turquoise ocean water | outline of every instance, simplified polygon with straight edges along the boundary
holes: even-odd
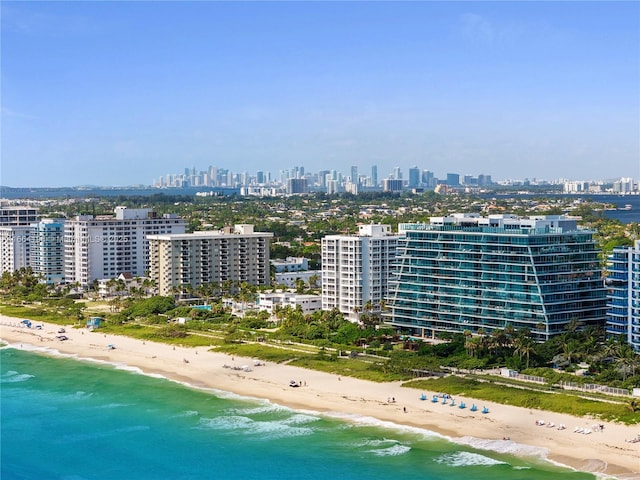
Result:
[[[537,449],[509,442],[468,439],[458,444],[432,432],[380,423],[372,419],[332,416],[291,410],[261,400],[241,398],[224,392],[204,391],[161,378],[142,375],[132,369],[7,347],[0,349],[0,461],[1,480],[28,479],[38,480],[127,479],[261,479],[361,480],[444,479],[450,480],[513,479],[593,479],[592,475],[576,472],[550,464],[535,456]]]

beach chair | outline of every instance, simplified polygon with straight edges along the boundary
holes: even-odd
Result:
[[[470,410],[474,412],[477,411],[477,407],[474,403],[470,409]]]
[[[489,409],[487,407],[483,407],[482,412],[484,414],[485,414],[489,413]]]

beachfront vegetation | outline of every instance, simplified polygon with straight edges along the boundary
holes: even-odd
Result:
[[[474,399],[538,410],[582,416],[590,416],[597,419],[633,424],[640,423],[640,410],[634,401],[623,398],[613,399],[609,398],[605,401],[587,398],[583,395],[543,391],[530,388],[507,386],[501,379],[495,380],[481,380],[456,376],[449,376],[436,379],[408,381],[404,386],[436,392],[445,392],[453,397],[459,403],[464,401],[464,397],[469,397]]]
[[[189,305],[179,304],[171,297],[121,298],[116,306],[112,305],[106,311],[104,302],[79,302],[67,297],[49,296],[35,302],[28,302],[22,297],[10,297],[12,304],[3,306],[2,311],[5,315],[60,324],[84,325],[87,317],[94,315],[104,318],[103,327],[106,331],[147,339],[186,345],[217,345],[231,353],[276,361],[305,362],[315,368],[366,378],[395,379],[455,371],[477,371],[505,367],[530,375],[544,378],[551,385],[567,382],[578,384],[592,383],[627,389],[640,387],[640,358],[625,342],[605,337],[603,331],[591,328],[583,329],[575,322],[561,335],[541,344],[533,342],[526,331],[517,331],[510,327],[487,334],[473,335],[469,332],[442,336],[435,345],[414,340],[383,325],[378,314],[363,313],[360,325],[350,322],[337,310],[317,312],[309,315],[288,307],[278,310],[274,319],[264,312],[249,311],[243,318],[232,315],[219,298],[209,298],[210,310],[196,309]],[[35,288],[37,283],[29,280],[29,271],[18,273],[13,285],[21,291]],[[241,353],[254,345],[273,346],[279,351],[277,361],[265,349]],[[366,369],[349,367],[349,362],[357,358],[365,363]],[[243,289],[237,289],[238,299],[244,295]]]

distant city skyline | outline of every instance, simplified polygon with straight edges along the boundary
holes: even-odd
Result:
[[[590,180],[640,176],[640,2],[20,2],[8,1],[0,3],[2,52],[0,185],[19,187],[104,186],[149,185],[153,179],[194,165],[199,171],[213,165],[239,172],[281,171],[303,164],[308,171],[335,170],[348,176],[352,165],[365,175],[377,164],[379,182],[398,166],[406,175],[412,166],[437,173],[488,174],[495,180],[528,178]]]

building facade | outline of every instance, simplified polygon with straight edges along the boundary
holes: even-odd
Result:
[[[270,285],[270,243],[273,233],[269,232],[254,232],[253,225],[236,225],[233,229],[229,228],[219,231],[207,231],[184,234],[154,235],[149,237],[150,247],[150,278],[155,281],[160,295],[172,295],[176,290],[184,291],[188,288],[196,288],[205,284],[221,285],[227,282],[244,282],[254,285]]]
[[[174,214],[157,215],[150,209],[130,209],[126,207],[116,207],[114,215],[93,216],[89,215],[81,215],[65,222],[64,233],[65,279],[68,284],[77,282],[82,286],[86,286],[97,279],[117,277],[120,273],[130,273],[134,276],[144,276],[149,269],[149,247],[148,236],[155,234],[177,234],[184,233],[186,229],[186,222]]]
[[[392,235],[390,225],[360,225],[358,235],[333,235],[322,238],[322,310],[338,309],[352,321],[358,321],[361,314],[368,310],[374,313],[380,312],[388,292],[388,283],[395,261],[398,235]]]
[[[0,202],[0,275],[5,272],[12,272],[21,268],[25,268],[29,266],[30,253],[29,238],[30,225],[38,221],[38,209],[33,207],[11,205],[6,199]]]
[[[0,226],[0,275],[5,272],[12,272],[29,266],[30,252],[29,238],[30,226],[10,226]]]
[[[606,282],[608,292],[606,334],[610,336],[621,336],[633,347],[636,352],[640,352],[640,240],[636,240],[633,247],[623,247],[615,248],[608,259],[608,267],[609,275]]]
[[[40,281],[50,285],[64,283],[64,220],[58,220],[46,219],[32,225],[29,232],[29,246],[30,250],[29,259],[29,263],[34,273],[40,277]]]
[[[305,284],[313,288],[316,288],[321,285],[321,270],[307,270],[305,271],[298,271],[275,273],[275,285],[283,285],[289,288],[296,288],[300,280]]]
[[[274,259],[270,261],[276,273],[289,272],[296,272],[305,271],[309,269],[308,263],[308,259],[304,257],[287,257],[284,260],[280,259]]]
[[[38,209],[33,207],[23,206],[14,206],[7,203],[2,203],[0,206],[0,226],[27,226],[38,221]]]
[[[279,293],[273,292],[271,293],[260,293],[258,299],[258,309],[262,311],[266,311],[271,315],[275,315],[277,307],[284,308],[288,306],[295,310],[299,308],[303,314],[307,315],[321,310],[321,295],[298,294],[290,292],[285,292]]]
[[[476,214],[457,214],[447,217],[433,217],[429,224],[401,224],[397,271],[390,289],[388,323],[417,337],[433,337],[442,332],[469,332],[476,334],[510,326],[516,329],[528,329],[536,340],[543,341],[564,331],[571,320],[583,325],[603,326],[606,318],[606,297],[593,232],[579,228],[575,218],[560,216],[545,216],[522,218],[511,215],[495,215],[480,217]]]

